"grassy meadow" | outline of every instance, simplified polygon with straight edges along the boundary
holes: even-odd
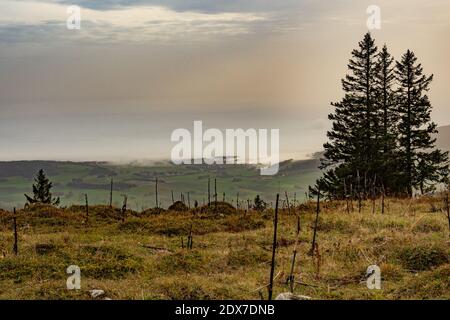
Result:
[[[120,210],[102,206],[89,206],[89,218],[86,222],[85,206],[74,206],[63,209],[40,205],[17,211],[18,237],[18,256],[13,255],[12,212],[0,211],[0,299],[90,299],[89,289],[102,289],[108,298],[119,299],[267,299],[273,232],[273,209],[264,212],[224,210],[210,211],[206,208],[181,212],[128,211],[123,221]],[[316,206],[314,202],[299,204],[289,212],[287,208],[280,208],[276,261],[274,294],[290,291],[285,282],[290,270],[292,255],[296,242],[297,215],[301,216],[297,258],[294,271],[296,283],[294,293],[317,299],[450,299],[450,242],[448,222],[441,197],[409,200],[403,199],[386,199],[386,212],[381,214],[379,199],[373,214],[371,202],[365,202],[360,214],[355,203],[353,212],[348,213],[345,202],[322,202],[317,233],[318,251],[312,256],[308,255],[311,245]],[[364,277],[367,267],[374,264],[381,266],[382,290],[368,290]],[[81,269],[81,290],[66,290],[66,267],[77,264]],[[192,249],[186,249],[187,240],[192,229]]]

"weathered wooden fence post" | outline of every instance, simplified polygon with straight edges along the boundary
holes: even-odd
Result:
[[[192,228],[193,227],[191,223],[189,234],[188,237],[187,248],[191,250],[193,247],[193,243]]]
[[[362,198],[361,191],[360,178],[360,174],[358,169],[357,172],[357,186],[358,204],[358,212],[361,213],[362,209]]]
[[[277,237],[278,217],[278,210],[279,194],[277,194],[276,199],[276,203],[274,221],[274,233],[273,238],[272,253],[271,266],[269,282],[268,293],[268,300],[272,300],[273,292],[273,288],[275,264],[276,253],[277,241]]]
[[[286,202],[288,209],[288,214],[290,215],[291,213],[291,209],[290,205],[287,191],[285,191]]]
[[[14,240],[13,251],[15,255],[18,255],[18,238],[17,229],[16,212],[16,208],[14,208],[13,224],[14,234]]]
[[[127,197],[125,194],[124,199],[124,200],[122,208],[122,222],[125,222],[126,213],[127,209]]]
[[[210,177],[208,177],[208,207],[209,207],[211,203],[210,194]]]
[[[191,193],[187,192],[188,204],[188,209],[190,210],[191,209],[190,198],[190,194]]]
[[[214,195],[215,205],[214,211],[216,214],[217,210],[217,195],[218,197],[217,192],[217,180],[215,177],[214,182],[214,191],[215,191]]]
[[[372,187],[372,193],[371,191],[372,197],[372,214],[375,214],[376,212],[376,196],[377,192],[376,189],[376,184],[377,176],[375,175]]]
[[[111,178],[110,189],[110,196],[109,207],[112,208],[113,200],[113,178]]]
[[[346,209],[348,215],[350,213],[349,198],[347,194],[347,189],[346,178],[344,178],[344,195],[346,202]]]
[[[158,195],[158,179],[156,176],[155,183],[155,198],[156,204],[155,208],[159,209],[157,208],[159,208]]]
[[[297,251],[300,235],[300,222],[299,215],[298,213],[297,227],[296,234],[296,238],[294,247],[292,260],[291,265],[290,273],[287,279],[288,285],[289,283],[291,293],[293,293],[294,289],[295,278],[294,275],[295,262],[296,262]]]
[[[449,190],[447,190],[446,193],[445,201],[447,214],[448,221],[449,227],[449,232],[450,230],[450,216],[449,199]]]
[[[88,200],[88,196],[89,195],[85,194],[85,204],[86,220],[85,219],[86,223],[88,223],[89,215],[89,209]]]
[[[319,215],[320,209],[320,186],[318,186],[317,189],[317,198],[316,215],[313,234],[312,246],[310,252],[311,255],[315,254],[314,253],[315,248],[316,244],[316,237],[318,222]]]
[[[353,202],[354,198],[353,189],[353,183],[350,183],[350,201],[351,213],[355,212],[354,211]]]

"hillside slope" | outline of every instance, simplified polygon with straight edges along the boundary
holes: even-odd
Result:
[[[211,180],[211,193],[214,193],[214,179],[217,179],[217,187],[218,199],[222,200],[224,195],[229,202],[235,201],[238,193],[240,202],[246,203],[247,199],[253,200],[258,193],[266,201],[274,201],[275,193],[287,191],[293,198],[296,192],[296,199],[303,198],[309,184],[313,184],[320,174],[317,159],[295,161],[291,160],[281,163],[279,173],[274,176],[261,176],[259,170],[253,166],[245,165],[218,165],[214,166],[202,165],[174,165],[166,163],[159,165],[139,165],[135,164],[119,165],[97,162],[18,161],[12,162],[0,162],[0,208],[23,207],[25,199],[24,193],[30,193],[34,176],[39,169],[43,168],[53,183],[53,195],[61,198],[62,205],[83,204],[85,200],[85,193],[89,198],[89,203],[96,204],[109,204],[110,177],[114,178],[114,196],[113,201],[116,206],[120,207],[123,200],[123,195],[127,195],[130,208],[139,210],[155,206],[155,177],[159,178],[159,201],[163,207],[168,207],[172,202],[172,191],[175,200],[179,200],[182,193],[186,198],[189,191],[191,205],[196,199],[200,205],[207,201],[207,192],[208,176]]]

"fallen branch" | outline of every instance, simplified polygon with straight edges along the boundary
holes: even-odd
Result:
[[[255,292],[260,291],[265,288],[270,286],[270,283],[267,284],[262,286],[257,288],[257,289],[250,291],[251,292]],[[282,273],[280,270],[275,277],[274,276],[273,281],[275,281]]]
[[[147,249],[158,251],[165,252],[173,252],[172,250],[165,248],[151,246],[145,245],[140,245],[143,247]]]

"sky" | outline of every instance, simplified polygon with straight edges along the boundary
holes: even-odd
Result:
[[[22,1],[0,0],[0,151],[0,160],[97,160],[126,161],[138,159],[168,159],[173,144],[170,140],[171,132],[179,128],[193,129],[193,120],[202,120],[205,128],[280,129],[281,158],[300,158],[321,150],[330,124],[326,117],[333,110],[329,103],[342,98],[340,81],[345,75],[350,53],[367,31],[368,7],[375,4],[381,8],[381,29],[371,31],[379,47],[386,43],[391,53],[398,59],[407,49],[413,50],[424,67],[424,72],[435,76],[429,95],[434,107],[432,119],[440,125],[450,125],[450,61],[450,41],[450,0],[351,1],[347,0],[131,0],[56,0]],[[81,7],[81,30],[68,30],[66,22],[69,16],[67,10],[72,4]]]

